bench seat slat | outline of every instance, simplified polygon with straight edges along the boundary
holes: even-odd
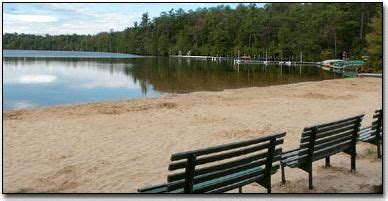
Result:
[[[222,177],[217,178],[212,180],[201,183],[195,184],[193,186],[193,193],[199,193],[208,191],[213,190],[217,188],[223,186],[219,184],[225,184],[227,182],[231,182],[237,180],[242,180],[246,177],[263,175],[264,173],[264,169],[260,167],[256,167],[243,171],[239,172],[229,175]],[[176,188],[178,189],[170,190],[170,192],[174,193],[178,193],[183,192],[183,188]]]
[[[372,136],[367,136],[367,137],[362,139],[363,142],[368,142],[372,143],[373,140],[376,139],[376,136],[374,136],[370,135]]]
[[[208,181],[212,181],[218,178],[223,178],[229,175],[237,174],[241,172],[242,174],[246,171],[257,169],[257,171],[261,171],[265,168],[259,167],[266,163],[265,159],[260,161],[256,162],[242,165],[232,168],[224,170],[212,172],[211,173],[198,176],[194,177],[193,184],[197,184],[204,183]],[[183,188],[184,184],[184,183],[183,179],[182,182],[177,183],[173,185],[169,185],[168,189],[171,191],[181,188]]]
[[[140,189],[138,189],[138,192],[143,193],[162,193],[167,192],[167,187],[168,183],[166,183],[164,184],[158,185],[144,188]]]
[[[235,189],[239,187],[241,187],[254,182],[258,181],[264,177],[264,175],[258,175],[260,176],[253,177],[242,181],[228,186],[219,188],[215,190],[210,191],[209,193],[222,193]],[[275,174],[277,170],[276,168],[272,168],[271,173],[271,174]]]
[[[263,169],[259,171],[256,170],[261,168],[254,168],[250,171],[240,172],[233,175],[229,175],[225,177],[216,179],[209,182],[203,183],[197,187],[194,186],[194,188],[193,192],[196,193],[201,193],[209,191],[228,185],[238,182],[257,176],[264,175],[264,169]],[[275,166],[271,169],[277,169],[278,166]]]
[[[214,190],[213,190],[208,193],[215,194],[227,192],[246,185],[254,182],[257,181],[262,180],[260,179],[264,178],[264,175],[261,175],[257,176],[250,178],[246,180],[244,180],[235,184],[230,185],[223,188],[221,188]]]

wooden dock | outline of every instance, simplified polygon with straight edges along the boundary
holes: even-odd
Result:
[[[170,57],[179,58],[184,58],[195,59],[210,60],[214,61],[227,60],[232,60],[235,58],[233,57],[229,57],[213,56],[197,56],[181,55],[170,55]]]
[[[318,65],[321,63],[319,62],[315,62],[297,61],[270,61],[252,60],[246,60],[234,59],[234,64],[265,64],[282,65],[301,65],[299,64],[306,65]]]

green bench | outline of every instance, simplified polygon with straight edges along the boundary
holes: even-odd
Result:
[[[284,140],[285,132],[259,138],[238,142],[213,147],[185,152],[173,154],[168,168],[170,172],[167,178],[167,183],[155,186],[147,187],[137,190],[141,193],[222,193],[238,188],[240,193],[242,193],[242,187],[251,183],[257,183],[266,188],[268,193],[271,193],[271,175],[275,173],[279,168],[279,163],[282,151],[281,146]]]
[[[377,150],[378,158],[381,158],[381,150],[380,145],[382,145],[383,140],[382,142],[383,120],[383,110],[381,109],[377,109],[379,110],[376,110],[373,116],[374,121],[373,119],[372,125],[367,127],[361,128],[358,134],[358,140],[360,141],[367,142],[373,144],[377,146]]]
[[[303,129],[299,148],[287,151],[281,154],[282,185],[286,183],[284,167],[299,168],[305,171],[309,174],[309,189],[313,189],[312,174],[312,166],[313,162],[325,158],[326,166],[330,166],[330,156],[342,152],[344,152],[351,155],[351,170],[356,170],[356,151],[357,133],[358,133],[361,121],[364,115],[360,115],[329,123],[307,127]]]

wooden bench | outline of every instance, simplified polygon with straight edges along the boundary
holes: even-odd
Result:
[[[271,175],[276,172],[280,165],[281,147],[286,133],[284,132],[259,138],[217,146],[208,148],[173,154],[171,157],[171,162],[168,169],[171,171],[167,178],[167,183],[155,186],[138,189],[139,193],[222,193],[238,188],[240,193],[242,193],[242,187],[251,183],[257,183],[266,188],[268,193],[271,193]]]
[[[307,127],[303,131],[300,142],[300,148],[288,151],[282,153],[281,158],[282,184],[286,183],[284,168],[287,166],[293,168],[297,167],[309,173],[309,189],[313,189],[312,176],[312,166],[313,162],[321,159],[326,158],[326,166],[330,166],[330,156],[340,152],[344,152],[351,155],[351,170],[356,170],[356,149],[357,135],[363,115],[360,115],[329,123]]]
[[[381,150],[380,145],[382,145],[383,140],[382,142],[383,120],[383,109],[378,109],[380,110],[376,110],[373,116],[374,121],[373,119],[372,125],[367,127],[361,128],[358,134],[358,140],[360,141],[367,142],[373,144],[377,146],[377,150],[378,158],[381,158]]]

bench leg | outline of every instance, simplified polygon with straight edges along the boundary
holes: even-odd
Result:
[[[239,187],[239,193],[242,193],[242,187]]]
[[[312,167],[309,172],[309,189],[312,190],[313,188],[312,172]]]
[[[330,156],[329,156],[325,158],[325,167],[331,167],[330,162]]]
[[[355,171],[356,169],[356,155],[357,154],[353,153],[351,155],[351,171]]]
[[[268,189],[267,187],[267,193],[270,194],[271,192],[271,185]]]
[[[282,183],[281,181],[282,185],[285,185],[286,181],[285,177],[285,173],[284,168],[285,168],[283,164],[281,164],[281,175],[282,179],[281,177],[282,181]]]

